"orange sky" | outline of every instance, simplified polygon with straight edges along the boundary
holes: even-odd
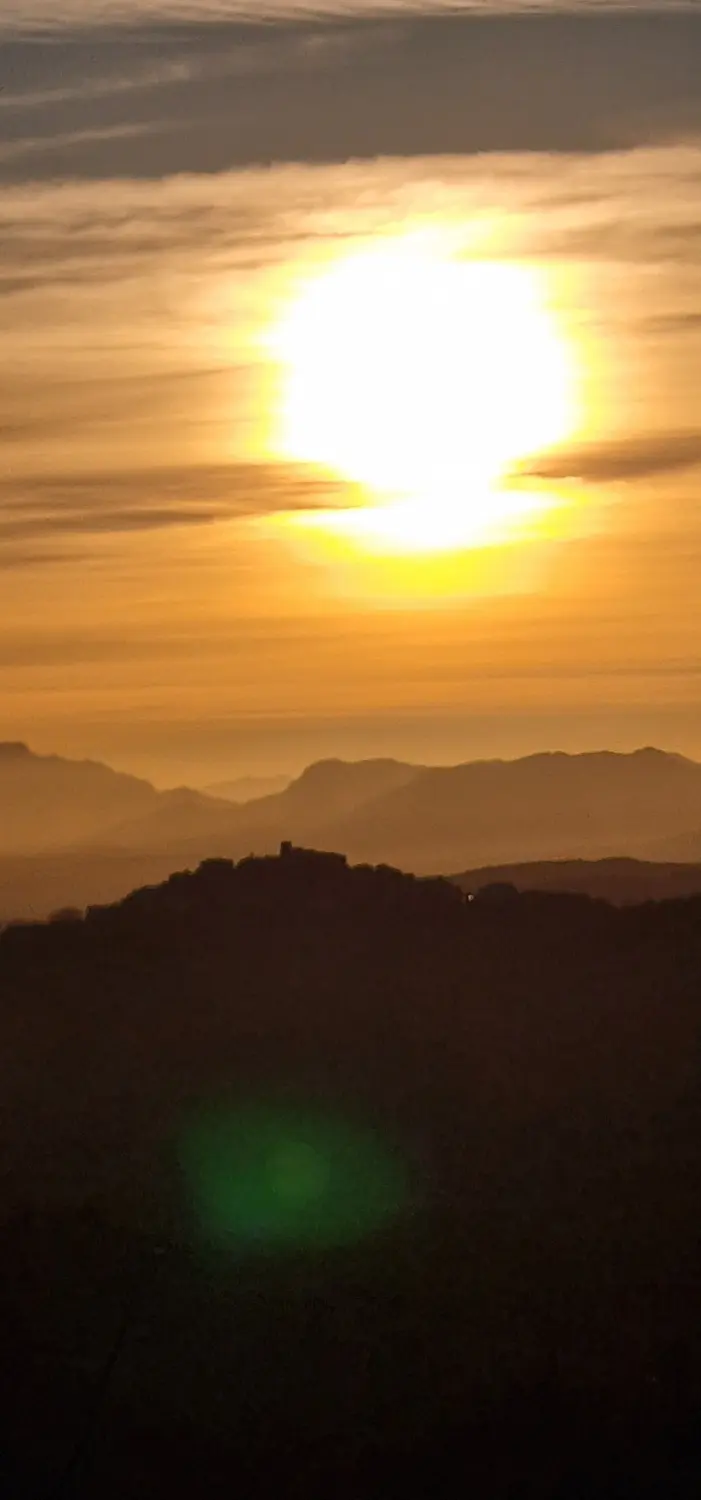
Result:
[[[701,756],[699,697],[701,390],[701,147],[691,137],[593,155],[536,153],[417,157],[168,174],[157,181],[123,177],[8,182],[0,199],[2,325],[0,527],[0,738],[26,738],[38,749],[100,756],[169,782],[261,768],[291,770],[316,753],[395,753],[444,760],[554,746],[657,742]],[[377,495],[281,454],[275,418],[282,381],[266,339],[303,286],[331,265],[416,228],[449,237],[452,257],[515,265],[544,288],[554,326],[566,345],[577,388],[571,430],[547,450],[517,454],[556,517],[544,527],[436,555],[375,555],[286,523],[301,511],[377,504]],[[369,368],[383,356],[381,319],[374,315],[363,334]],[[328,374],[332,389],[345,377],[341,347]],[[514,347],[526,399],[529,351]]]

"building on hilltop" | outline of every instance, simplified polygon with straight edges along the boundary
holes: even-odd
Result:
[[[314,850],[297,847],[290,841],[282,841],[280,848],[280,859],[306,872],[332,871],[337,872],[348,869],[347,857],[339,853]]]

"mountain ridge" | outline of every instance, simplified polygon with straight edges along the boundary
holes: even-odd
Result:
[[[239,804],[186,787],[159,792],[151,783],[97,762],[36,755],[20,741],[0,745],[0,855],[7,878],[0,873],[0,916],[6,919],[33,907],[45,912],[48,891],[62,892],[58,905],[90,899],[92,871],[97,891],[124,895],[119,870],[129,868],[135,883],[195,865],[211,856],[232,857],[274,853],[285,839],[306,846],[343,849],[354,863],[386,863],[424,876],[566,860],[621,858],[690,864],[701,858],[701,764],[685,756],[648,746],[635,751],[539,752],[520,758],[465,761],[453,766],[422,766],[384,756],[359,762],[329,759],[313,762],[283,790]],[[12,859],[25,894],[17,909],[13,900]],[[35,859],[36,887],[28,860]]]

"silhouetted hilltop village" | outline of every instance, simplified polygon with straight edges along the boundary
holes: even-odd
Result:
[[[465,896],[456,886],[441,878],[418,878],[385,864],[350,866],[344,854],[297,847],[290,841],[282,842],[278,856],[249,856],[236,862],[222,858],[205,860],[195,872],[186,871],[172,875],[162,886],[134,892],[119,904],[119,911],[145,913],[186,912],[203,906],[210,910],[239,907],[273,911],[277,907],[280,915],[293,909],[298,914],[338,913],[356,916],[402,910],[427,916],[463,907]],[[112,908],[91,908],[87,914],[89,920],[98,921]]]
[[[577,1459],[585,1493],[601,1493],[622,1452],[642,1483],[674,1451],[693,1453],[701,1388],[701,1009],[701,897],[620,909],[585,895],[519,891],[505,880],[477,892],[285,842],[277,856],[211,860],[121,900],[0,933],[0,1030],[5,1098],[0,1209],[0,1309],[13,1382],[5,1406],[10,1493],[49,1493],[118,1341],[118,1373],[79,1494],[199,1493],[203,1475],[220,1485],[238,1473],[247,1494],[364,1495],[415,1485],[423,1493],[450,1493],[454,1472],[469,1473],[477,1494],[510,1497],[517,1476],[534,1469],[538,1496],[570,1493],[547,1486]]]
[[[181,922],[190,931],[200,923],[246,923],[260,918],[273,925],[287,925],[289,921],[314,923],[331,921],[376,927],[397,922],[414,922],[425,928],[433,923],[463,927],[465,906],[499,909],[509,906],[535,917],[538,912],[551,914],[554,902],[560,908],[577,906],[583,917],[606,903],[568,892],[521,891],[508,880],[481,883],[472,890],[445,878],[415,876],[385,864],[351,866],[342,853],[302,848],[284,840],[277,855],[249,856],[237,861],[217,857],[203,861],[196,870],[177,871],[159,885],[138,888],[119,902],[80,908],[60,908],[45,921],[9,923],[0,933],[6,951],[35,944],[51,951],[65,935],[70,945],[116,930]]]
[[[670,924],[694,927],[701,910],[701,896],[644,901],[616,912],[604,897],[557,887],[529,889],[520,870],[521,885],[507,878],[488,879],[488,870],[450,879],[406,873],[390,865],[351,864],[343,853],[305,848],[284,840],[277,855],[247,856],[237,861],[220,857],[204,860],[197,869],[174,872],[162,883],[135,889],[121,901],[86,908],[59,908],[45,921],[8,923],[0,932],[3,953],[37,944],[49,952],[65,936],[70,945],[118,930],[177,924],[192,934],[199,923],[245,925],[259,918],[274,926],[304,921],[322,942],[325,929],[315,923],[355,923],[372,929],[397,922],[415,923],[424,930],[434,922],[457,931],[466,931],[466,923],[489,923],[489,912],[497,914],[505,924],[527,929],[551,924],[550,941],[556,943],[562,923],[606,932],[665,931]]]
[[[227,912],[234,920],[237,914],[266,913],[273,919],[294,912],[296,916],[345,915],[352,918],[401,912],[429,917],[445,912],[456,912],[469,898],[456,885],[445,879],[415,877],[388,865],[351,867],[344,854],[301,848],[286,840],[277,855],[245,857],[238,861],[217,857],[203,861],[197,869],[173,873],[162,884],[136,889],[119,902],[88,907],[85,913],[76,908],[57,909],[48,920],[52,928],[83,924],[89,929],[106,929],[113,925],[206,914],[214,921]],[[5,941],[28,941],[28,935],[45,929],[45,922],[7,924]]]

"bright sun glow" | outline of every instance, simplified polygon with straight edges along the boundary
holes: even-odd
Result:
[[[522,266],[456,258],[434,239],[411,234],[348,257],[307,284],[272,335],[273,352],[283,369],[282,398],[275,444],[278,454],[287,460],[318,466],[364,488],[370,504],[301,520],[380,551],[426,551],[455,548],[514,533],[524,521],[550,503],[543,496],[508,487],[503,479],[520,459],[560,442],[576,425],[569,349],[546,303],[537,274]]]

